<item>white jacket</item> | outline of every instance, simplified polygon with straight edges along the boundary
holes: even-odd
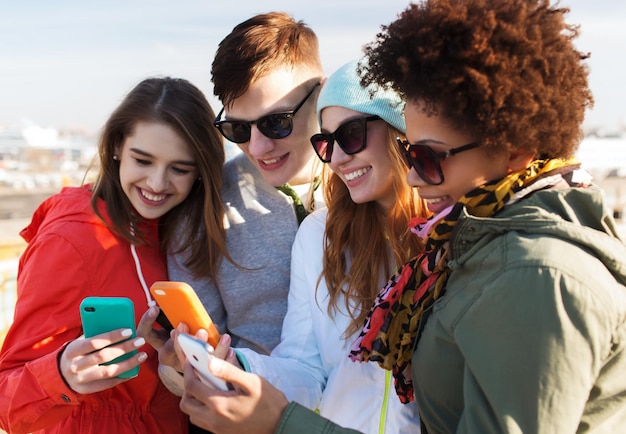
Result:
[[[323,279],[315,291],[322,269],[323,240],[327,209],[321,209],[308,216],[300,226],[292,249],[291,278],[288,301],[288,309],[283,326],[280,344],[272,351],[271,356],[264,356],[247,349],[238,349],[239,356],[244,355],[249,369],[265,378],[285,393],[287,398],[313,409],[319,409],[320,414],[342,426],[358,430],[364,433],[419,433],[419,420],[415,404],[402,405],[395,392],[391,375],[376,364],[352,362],[348,357],[350,346],[357,336],[345,340],[341,338],[350,320],[340,299],[338,305],[341,310],[330,317],[328,313],[328,291]]]

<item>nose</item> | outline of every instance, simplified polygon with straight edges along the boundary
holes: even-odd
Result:
[[[353,155],[349,155],[345,153],[337,143],[336,140],[333,145],[330,164],[333,166],[340,166],[351,160],[353,157]]]
[[[166,168],[155,168],[147,175],[147,185],[152,191],[157,192],[161,192],[166,190],[169,184],[169,180]]]
[[[261,158],[274,148],[274,144],[272,140],[261,133],[256,126],[252,124],[250,136],[250,140],[247,145],[248,151],[250,155],[256,158]]]
[[[406,177],[406,181],[409,186],[414,187],[418,187],[422,186],[427,185],[419,175],[415,169],[411,168],[408,172]]]

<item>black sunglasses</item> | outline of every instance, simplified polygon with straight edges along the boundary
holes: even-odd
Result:
[[[367,140],[367,122],[381,119],[379,116],[373,115],[349,120],[342,124],[332,133],[319,133],[312,136],[310,140],[315,151],[321,161],[327,163],[331,161],[332,154],[335,140],[344,153],[350,155],[355,154],[365,149]]]
[[[397,142],[401,149],[405,157],[407,165],[409,169],[414,168],[420,177],[427,183],[431,185],[441,185],[444,181],[444,175],[441,166],[441,161],[459,153],[478,147],[478,143],[474,142],[442,152],[437,152],[427,145],[419,144],[411,144],[407,141],[396,138]]]
[[[317,82],[313,87],[292,111],[276,113],[266,115],[254,121],[228,120],[220,120],[225,108],[222,108],[215,119],[214,124],[225,138],[232,142],[239,144],[249,142],[251,135],[251,126],[255,123],[261,133],[267,137],[273,139],[281,139],[285,138],[291,134],[293,129],[293,118],[298,111],[321,83]]]

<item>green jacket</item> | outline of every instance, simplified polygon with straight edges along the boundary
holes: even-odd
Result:
[[[507,207],[491,219],[463,215],[457,225],[451,241],[449,266],[451,270],[445,295],[434,304],[423,327],[412,361],[416,398],[422,420],[430,433],[470,433],[497,432],[526,433],[620,432],[626,425],[626,246],[616,233],[614,221],[603,205],[602,195],[594,189],[569,189],[537,191],[529,197]],[[313,421],[315,414],[296,411],[292,409],[284,414],[278,433],[350,432],[325,427]]]

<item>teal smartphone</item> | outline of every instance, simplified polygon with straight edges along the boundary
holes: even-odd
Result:
[[[132,335],[127,339],[134,339],[136,336],[136,331],[133,301],[125,297],[87,297],[80,303],[80,315],[83,327],[84,334],[87,338],[114,330],[124,328],[132,330]],[[113,364],[127,359],[138,353],[138,350],[134,350],[104,364]],[[139,366],[136,367],[119,375],[118,378],[131,378],[137,376],[139,371]]]

